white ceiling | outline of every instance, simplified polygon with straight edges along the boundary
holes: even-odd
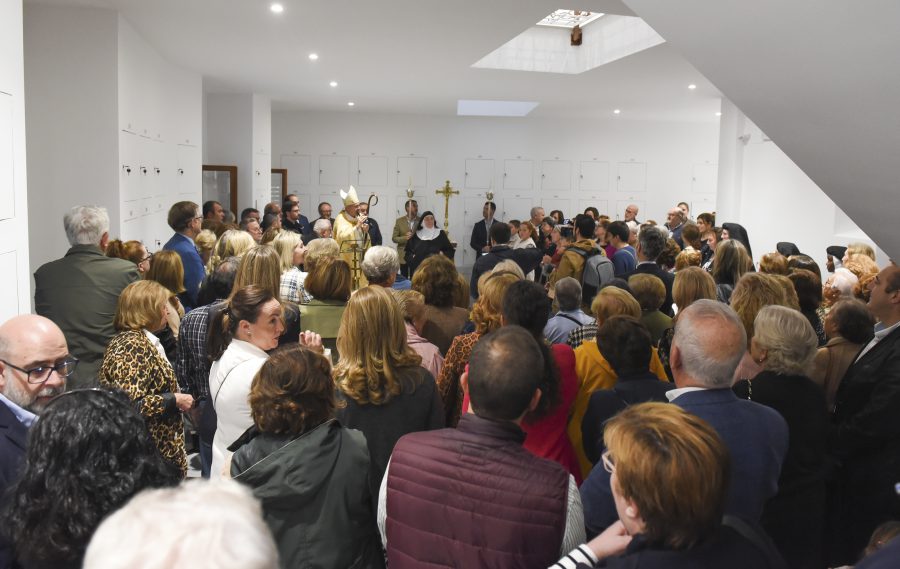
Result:
[[[721,94],[666,43],[578,75],[475,69],[470,66],[559,7],[556,2],[529,0],[401,0],[363,1],[335,0],[280,0],[286,10],[279,16],[269,12],[270,0],[28,0],[61,5],[92,5],[117,9],[166,59],[202,74],[208,92],[255,92],[271,97],[274,109],[287,109],[455,115],[458,99],[527,100],[541,103],[529,117],[610,117],[614,108],[622,108],[622,119],[696,121],[715,122]],[[578,8],[623,15],[634,15],[620,0],[581,0]],[[317,52],[320,60],[311,63],[308,53]],[[328,87],[331,80],[340,82],[337,88]],[[699,86],[694,91],[686,89],[691,82]],[[352,110],[345,104],[352,100],[357,104]]]
[[[861,4],[839,0],[788,2],[781,0],[681,0],[678,11],[662,0],[626,0],[647,22],[682,51],[853,220],[889,255],[900,259],[900,234],[897,230],[897,215],[900,209],[900,87],[900,4],[895,0],[871,0],[865,3],[865,13],[859,11]],[[799,212],[786,215],[786,220],[803,214]]]

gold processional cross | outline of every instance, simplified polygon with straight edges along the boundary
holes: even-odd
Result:
[[[460,192],[452,188],[448,179],[442,189],[436,190],[436,194],[444,197],[445,201],[444,226],[444,230],[447,234],[449,239],[449,201],[452,195],[458,195]]]

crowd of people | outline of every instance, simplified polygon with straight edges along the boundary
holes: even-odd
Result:
[[[859,242],[824,249],[825,267],[787,241],[755,260],[746,228],[704,212],[692,220],[686,202],[669,210],[665,224],[638,221],[639,207],[630,204],[619,222],[591,207],[573,218],[535,206],[528,220],[497,221],[495,204],[487,201],[469,242],[477,257],[469,279],[453,263],[456,245],[411,198],[393,228],[390,248],[351,186],[335,219],[326,201],[313,222],[301,214],[297,195],[232,217],[218,202],[173,204],[167,217],[174,236],[153,255],[139,241],[110,240],[108,215],[103,207],[77,206],[62,221],[72,249],[35,272],[35,314],[15,316],[0,327],[0,569],[201,567],[263,569],[285,568],[482,567],[488,568],[689,567],[773,568],[896,567],[900,546],[900,267],[877,265],[873,248]]]

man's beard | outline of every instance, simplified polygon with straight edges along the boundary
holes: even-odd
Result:
[[[20,407],[34,414],[39,415],[43,412],[44,408],[51,398],[56,396],[64,392],[64,386],[52,387],[43,387],[36,393],[31,393],[19,386],[19,381],[14,378],[7,382],[3,395]]]

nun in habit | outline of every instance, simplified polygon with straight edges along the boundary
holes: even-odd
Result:
[[[454,259],[454,250],[446,233],[437,226],[434,215],[431,211],[426,211],[421,216],[418,223],[419,228],[407,243],[405,254],[406,262],[409,269],[410,279],[422,260],[430,256],[441,253],[451,259]]]

